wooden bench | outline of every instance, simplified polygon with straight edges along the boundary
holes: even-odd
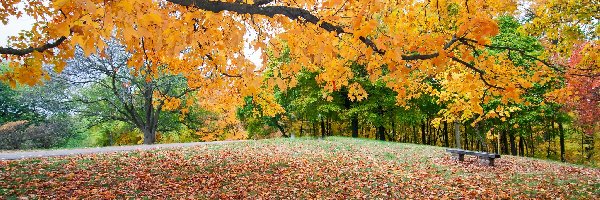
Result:
[[[499,154],[483,152],[472,151],[459,149],[446,149],[446,152],[452,153],[453,157],[457,158],[460,161],[464,161],[464,155],[470,155],[477,156],[480,160],[485,161],[486,161],[489,166],[494,166],[494,159],[499,158],[501,158]]]

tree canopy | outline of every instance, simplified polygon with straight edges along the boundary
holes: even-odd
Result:
[[[526,101],[522,95],[537,83],[545,83],[566,75],[596,77],[600,72],[597,62],[598,48],[598,4],[593,1],[580,0],[576,1],[484,1],[480,0],[394,1],[315,0],[284,1],[262,0],[257,1],[163,0],[156,1],[140,0],[51,0],[4,0],[0,9],[0,21],[7,23],[10,17],[28,15],[37,20],[32,29],[10,39],[8,47],[0,47],[0,54],[11,60],[10,69],[0,77],[11,85],[19,83],[33,85],[41,82],[48,74],[41,66],[45,63],[54,65],[54,71],[61,72],[67,58],[73,57],[77,45],[81,47],[86,55],[95,53],[101,56],[109,38],[114,38],[124,45],[131,56],[127,63],[133,70],[144,71],[149,76],[160,76],[159,71],[183,75],[190,88],[199,88],[200,101],[220,112],[231,106],[243,105],[245,96],[261,95],[261,85],[266,84],[285,90],[296,85],[298,81],[294,75],[302,70],[318,73],[315,79],[324,89],[322,96],[326,99],[341,88],[349,87],[348,96],[357,100],[366,95],[362,86],[351,81],[356,75],[351,68],[355,63],[363,66],[372,82],[380,81],[397,94],[396,103],[404,105],[426,93],[437,97],[439,102],[445,102],[448,106],[441,111],[444,119],[450,121],[494,117],[499,113],[514,112],[512,107],[504,106],[489,113],[481,106],[497,98],[505,105]],[[519,14],[526,20],[524,29],[515,30],[527,34],[541,42],[542,50],[491,42],[491,38],[499,34],[498,17]],[[281,63],[274,76],[265,78],[267,49],[277,56],[288,46],[290,62]],[[246,57],[244,51],[247,46],[263,52],[262,66],[257,66]],[[546,94],[559,100],[568,98],[571,93],[558,90]],[[566,64],[556,61],[562,58],[570,58],[575,54],[579,55],[577,64]],[[514,56],[527,58],[533,62],[529,65],[516,65]],[[436,80],[440,88],[435,88],[425,80]]]

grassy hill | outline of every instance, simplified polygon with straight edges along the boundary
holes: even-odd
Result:
[[[600,169],[591,168],[533,159],[510,156],[504,156],[496,161],[496,167],[490,167],[479,164],[475,157],[465,156],[465,162],[452,161],[443,148],[427,146],[337,137],[330,137],[325,140],[303,139],[277,139],[218,145],[211,145],[188,148],[93,155],[13,161],[0,161],[0,196],[10,199],[16,197],[36,197],[62,199],[69,197],[110,198],[136,197],[209,198],[252,198],[256,197],[271,198],[287,197],[316,198],[433,198],[445,197],[452,198],[544,198],[589,199],[600,198]]]

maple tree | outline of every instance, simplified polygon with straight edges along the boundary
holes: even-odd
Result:
[[[515,12],[517,5],[512,1],[414,1],[410,2],[388,1],[255,1],[166,0],[157,2],[138,0],[104,1],[92,0],[81,1],[55,0],[48,7],[38,1],[6,0],[0,18],[4,23],[11,16],[26,14],[38,19],[32,30],[20,36],[12,38],[11,47],[1,47],[0,52],[13,60],[21,60],[10,65],[13,71],[2,76],[4,81],[37,84],[45,74],[40,66],[42,62],[54,63],[58,72],[62,69],[63,59],[72,56],[75,44],[81,46],[87,54],[107,45],[102,38],[117,37],[133,55],[129,65],[138,70],[146,61],[156,67],[165,65],[173,74],[182,73],[189,81],[190,87],[204,85],[213,90],[225,87],[233,87],[238,89],[221,89],[240,97],[227,103],[243,104],[242,96],[258,95],[260,69],[246,59],[243,52],[244,44],[243,35],[251,30],[259,34],[250,44],[255,48],[264,50],[269,47],[277,55],[285,45],[292,46],[290,63],[280,67],[282,78],[291,77],[277,81],[292,85],[298,81],[291,75],[304,68],[310,71],[321,71],[317,81],[330,93],[350,84],[348,80],[354,76],[349,66],[349,60],[365,66],[371,78],[383,78],[397,94],[398,103],[405,104],[405,100],[418,97],[421,91],[434,92],[430,86],[419,84],[424,78],[433,77],[445,81],[444,90],[460,96],[442,94],[442,101],[452,102],[443,116],[448,121],[468,119],[476,115],[485,116],[479,103],[489,101],[480,88],[485,88],[494,96],[501,96],[504,102],[521,102],[520,95],[535,82],[557,75],[557,67],[548,61],[548,56],[532,56],[519,49],[509,49],[525,56],[535,57],[534,74],[525,73],[521,66],[512,65],[506,53],[491,54],[478,52],[486,48],[509,48],[490,44],[490,38],[499,32],[494,17]],[[573,17],[573,21],[583,19],[593,23],[594,11],[579,5],[586,14]],[[551,9],[552,5],[561,3],[554,1],[539,1],[533,6],[536,10]],[[541,16],[533,24],[561,23],[553,19],[559,15]],[[17,5],[22,2],[28,4],[28,9],[18,9]],[[353,89],[348,95],[355,96],[361,90]],[[570,44],[571,40],[560,40],[560,44]],[[390,69],[390,73],[382,74],[384,68]],[[557,29],[546,24],[545,29]],[[230,79],[226,77],[242,77],[242,79]]]
[[[587,134],[593,134],[594,128],[600,120],[600,116],[596,114],[600,112],[600,79],[594,77],[571,75],[567,75],[566,78],[567,85],[566,89],[573,92],[572,98],[566,99],[566,105],[576,111],[579,124],[585,128]],[[585,43],[576,46],[575,51],[568,60],[567,65],[571,67],[568,71],[572,74],[575,71],[580,71],[579,66],[586,66],[592,70],[594,65],[598,65],[596,60],[581,60],[585,58],[582,54],[586,53],[584,48],[596,48]]]

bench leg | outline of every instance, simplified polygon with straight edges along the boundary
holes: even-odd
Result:
[[[480,157],[480,156],[478,157],[479,163],[479,164],[484,165],[488,165],[489,163],[488,159],[484,157]]]
[[[455,160],[464,161],[464,154],[454,153],[452,155],[452,159]]]
[[[494,166],[494,158],[490,158],[488,159],[489,163],[489,166]]]

